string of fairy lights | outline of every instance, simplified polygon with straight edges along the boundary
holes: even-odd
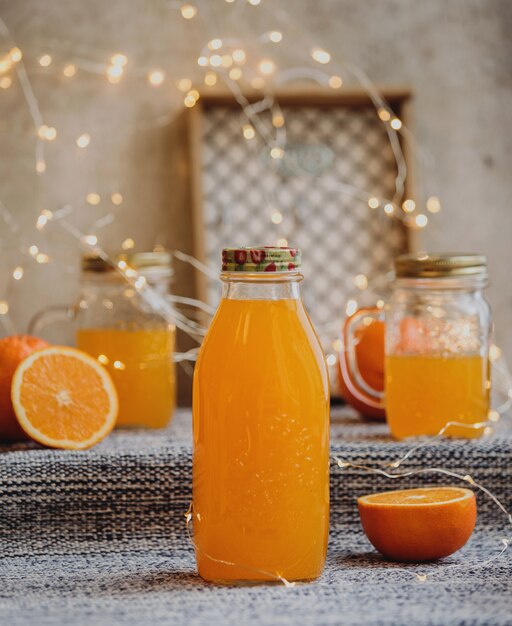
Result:
[[[362,69],[346,61],[337,60],[332,53],[310,38],[287,10],[265,0],[223,0],[226,7],[233,12],[233,19],[240,20],[246,10],[265,11],[273,26],[252,38],[223,36],[217,32],[211,32],[212,22],[208,18],[211,7],[206,0],[187,2],[168,0],[165,4],[174,15],[179,14],[185,29],[187,23],[201,23],[205,39],[198,44],[194,71],[187,76],[178,76],[166,66],[140,67],[121,51],[111,51],[98,58],[98,52],[84,53],[58,47],[54,42],[33,57],[24,54],[0,16],[0,92],[19,87],[33,125],[34,174],[43,185],[47,171],[46,146],[60,141],[59,124],[46,123],[30,80],[33,75],[60,77],[64,81],[80,81],[83,76],[95,76],[113,86],[125,80],[135,80],[153,90],[172,88],[179,106],[193,108],[200,102],[202,90],[215,89],[221,84],[227,88],[240,106],[240,131],[246,141],[261,140],[269,153],[268,168],[274,168],[286,155],[286,120],[275,92],[293,82],[312,81],[328,90],[335,91],[342,89],[348,79],[355,80],[374,105],[378,118],[385,128],[396,164],[395,190],[392,198],[383,198],[369,189],[362,189],[346,181],[336,181],[336,190],[367,204],[369,209],[402,221],[410,230],[423,230],[442,207],[439,197],[429,193],[423,201],[404,196],[407,167],[402,148],[402,142],[408,143],[417,160],[427,167],[429,159],[417,145],[410,131],[388,104]],[[0,200],[0,217],[10,238],[19,243],[19,259],[10,272],[10,279],[15,284],[22,282],[29,264],[43,265],[54,262],[52,254],[39,240],[52,224],[58,225],[74,238],[82,248],[99,256],[116,267],[130,286],[152,307],[200,343],[206,328],[179,311],[175,304],[193,305],[210,315],[212,311],[206,303],[176,295],[165,298],[149,286],[144,277],[122,262],[116,262],[106,253],[99,240],[100,231],[116,219],[115,211],[125,203],[125,194],[122,188],[113,188],[107,198],[96,189],[90,189],[83,200],[89,206],[100,206],[107,199],[111,208],[91,224],[87,233],[72,224],[78,199],[72,198],[62,207],[38,209],[32,232],[22,228],[7,205]],[[371,467],[335,458],[340,469],[351,467],[379,473],[397,479],[417,473],[439,472],[464,481],[485,492],[512,523],[510,514],[493,494],[469,475],[460,475],[441,468],[425,468],[403,472],[395,472],[415,451],[438,441],[436,437],[413,447],[386,468]],[[83,129],[74,139],[73,151],[82,152],[106,138],[96,136],[93,129]],[[491,428],[510,404],[512,397],[509,379],[503,366],[505,400],[501,407],[492,410],[484,427]],[[177,110],[173,109],[132,125],[133,130],[163,126],[171,121]],[[279,209],[272,208],[269,219],[275,228],[277,245],[287,246],[283,216]],[[216,280],[216,270],[179,251],[173,251],[174,257],[193,266],[212,280]],[[0,322],[10,334],[16,329],[9,314],[10,301],[0,298]],[[371,288],[371,281],[363,273],[353,277],[355,291],[360,294]],[[296,60],[292,66],[281,65],[279,51],[284,45]],[[346,303],[346,312],[349,316],[358,309],[358,297],[355,293]],[[126,236],[120,247],[127,252],[137,247],[135,237]],[[178,361],[195,360],[197,348],[175,356]],[[331,366],[340,347],[337,339],[326,359]],[[495,345],[491,349],[491,360],[499,363],[500,349]],[[109,134],[115,141],[119,128],[113,127]],[[510,539],[504,537],[502,552],[507,549]],[[190,510],[187,515],[187,528],[191,518]],[[336,319],[331,326],[338,327],[340,322]],[[379,299],[376,306],[384,306],[383,300]],[[276,575],[285,584],[292,585]]]

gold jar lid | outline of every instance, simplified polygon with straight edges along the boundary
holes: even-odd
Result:
[[[170,252],[164,251],[157,251],[155,252],[148,252],[126,253],[120,254],[115,257],[115,262],[125,261],[126,265],[134,269],[144,275],[147,273],[154,273],[163,276],[172,276],[171,256]],[[94,254],[90,254],[82,256],[82,271],[86,272],[103,273],[113,272],[115,268],[113,264]]]
[[[150,252],[142,252],[126,253],[120,254],[117,258],[118,261],[122,260],[126,262],[126,264],[136,270],[140,270],[141,271],[147,268],[162,268],[171,269],[171,254],[167,251],[152,251]]]
[[[432,253],[420,252],[418,253],[401,255],[395,259],[395,272],[397,278],[441,278],[461,276],[485,276],[487,272],[487,260],[486,256],[478,254],[454,253]]]

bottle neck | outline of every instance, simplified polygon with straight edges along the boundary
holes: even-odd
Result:
[[[224,272],[220,275],[223,283],[223,299],[238,300],[296,300],[300,299],[300,293],[299,284],[303,277],[299,272],[265,273]]]

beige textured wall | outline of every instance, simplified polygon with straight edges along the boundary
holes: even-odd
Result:
[[[113,209],[118,219],[103,231],[103,240],[114,250],[126,236],[134,236],[140,248],[166,242],[168,192],[164,184],[167,152],[166,135],[158,128],[135,127],[144,120],[167,112],[179,100],[176,90],[166,86],[153,90],[143,82],[146,69],[163,66],[174,80],[198,71],[194,62],[200,42],[205,40],[200,23],[185,22],[164,0],[0,0],[0,13],[23,52],[45,122],[58,128],[58,139],[47,146],[48,166],[47,176],[38,181],[33,173],[33,130],[18,84],[0,92],[0,198],[20,223],[26,246],[37,240],[32,224],[40,208],[53,209],[70,202],[75,208],[74,221],[87,230],[98,215]],[[378,85],[410,85],[414,91],[413,129],[432,166],[419,182],[421,192],[439,195],[444,207],[423,236],[423,248],[479,251],[489,254],[492,280],[489,296],[495,312],[499,339],[512,359],[512,287],[510,279],[512,228],[510,157],[512,153],[510,104],[512,93],[512,3],[501,0],[273,0],[274,5],[287,7],[315,40],[346,61],[360,65]],[[77,275],[64,267],[78,263],[73,243],[57,232],[38,242],[60,261],[46,266],[27,265],[25,280],[8,288],[4,271],[0,288],[0,298],[9,298],[13,318],[21,330],[33,311],[43,304],[70,300],[77,288]],[[104,78],[84,72],[68,81],[54,73],[76,54],[103,62],[115,51],[125,52],[141,73],[141,78],[129,77],[118,85],[109,85]],[[270,0],[262,0],[260,7],[246,7],[237,23],[241,32],[275,27],[267,21]],[[222,0],[197,3],[209,7],[208,36],[223,35],[218,17],[231,8]],[[16,261],[16,251],[10,248],[4,224],[0,224],[3,236],[2,268]],[[92,135],[91,145],[84,152],[74,147],[74,139],[85,131]],[[45,71],[34,60],[51,50],[55,63]],[[103,201],[98,208],[84,202],[89,191],[98,191]],[[124,204],[115,208],[108,199],[113,191],[123,192]],[[285,56],[291,51],[285,39],[280,49]]]

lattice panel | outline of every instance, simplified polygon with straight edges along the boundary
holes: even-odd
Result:
[[[315,175],[297,177],[292,171],[271,170],[266,163],[268,150],[258,137],[248,140],[243,137],[239,111],[228,107],[209,107],[204,111],[202,164],[204,199],[205,244],[207,259],[214,265],[220,264],[220,248],[231,245],[275,245],[280,237],[303,250],[303,269],[306,279],[303,289],[305,303],[315,324],[322,326],[342,317],[349,294],[354,292],[354,275],[379,276],[392,267],[393,258],[406,247],[404,230],[396,220],[368,207],[367,202],[342,193],[339,183],[347,183],[369,191],[374,196],[388,198],[393,196],[396,167],[385,130],[371,106],[338,107],[283,107],[287,133],[287,144],[300,153],[305,152],[309,161],[306,167],[325,169]],[[212,285],[208,294],[211,302],[216,303],[219,297],[218,286]],[[276,225],[270,219],[277,209],[282,215],[282,222]]]

